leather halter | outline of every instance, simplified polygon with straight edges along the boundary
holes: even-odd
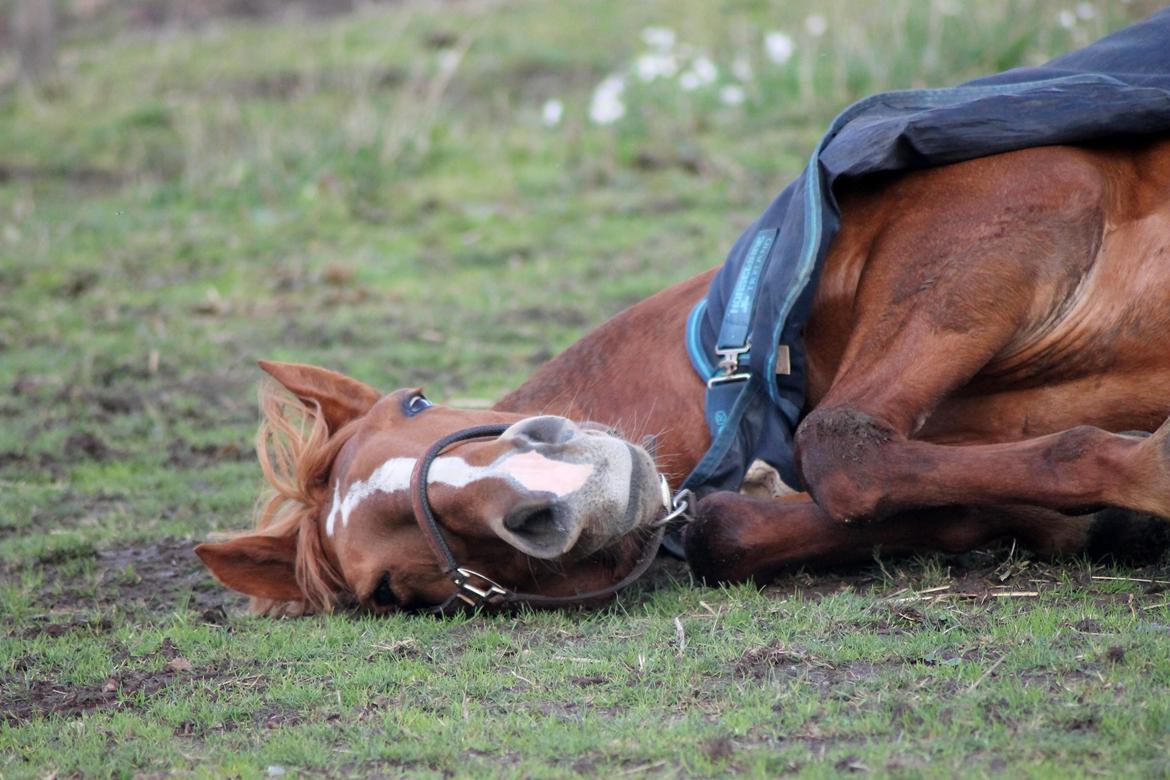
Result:
[[[455,591],[445,602],[427,611],[438,614],[446,614],[451,606],[462,606],[477,609],[525,605],[535,607],[563,607],[602,599],[617,593],[640,577],[654,561],[669,523],[680,519],[687,520],[690,496],[689,491],[681,491],[672,498],[667,494],[664,498],[671,502],[664,508],[664,517],[654,523],[655,531],[631,572],[613,586],[567,596],[551,596],[513,591],[484,575],[459,565],[444,537],[431,506],[427,490],[429,470],[436,458],[451,445],[474,438],[497,437],[509,428],[510,424],[488,424],[462,429],[442,437],[429,447],[423,457],[416,462],[410,481],[410,494],[413,511],[418,524],[440,564],[442,570],[456,586]]]

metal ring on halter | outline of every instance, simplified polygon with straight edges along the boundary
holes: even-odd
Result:
[[[665,527],[672,524],[688,524],[695,519],[690,511],[693,494],[689,489],[682,489],[673,495],[668,513],[662,518],[654,522],[652,527]]]

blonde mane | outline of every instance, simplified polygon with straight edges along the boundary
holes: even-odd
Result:
[[[330,612],[341,603],[346,587],[341,574],[325,555],[318,519],[328,495],[328,484],[331,467],[339,451],[356,430],[355,420],[331,435],[319,405],[314,401],[311,406],[294,396],[274,381],[267,380],[259,387],[259,402],[262,418],[255,440],[257,456],[268,487],[258,499],[255,515],[255,530],[267,536],[296,538],[295,578],[306,599],[300,602],[283,602],[253,597],[250,608],[255,614],[299,616],[318,611]]]

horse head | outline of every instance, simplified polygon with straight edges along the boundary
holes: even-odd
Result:
[[[328,610],[341,606],[359,606],[374,612],[421,609],[450,602],[458,594],[459,570],[477,572],[476,580],[505,589],[566,599],[603,590],[623,580],[645,557],[649,529],[665,509],[659,475],[651,455],[602,427],[550,415],[534,416],[432,405],[418,389],[401,389],[385,395],[350,377],[312,366],[263,362],[261,366],[277,381],[261,389],[263,417],[256,448],[272,494],[259,508],[255,532],[220,543],[200,545],[195,551],[223,584],[253,597],[254,610],[270,612]]]

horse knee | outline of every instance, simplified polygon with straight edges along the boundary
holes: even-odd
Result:
[[[805,419],[796,432],[796,457],[805,486],[817,504],[832,518],[842,521],[873,517],[881,513],[883,494],[883,450],[899,436],[892,429],[865,413],[847,406],[840,406],[824,410],[816,409]]]

